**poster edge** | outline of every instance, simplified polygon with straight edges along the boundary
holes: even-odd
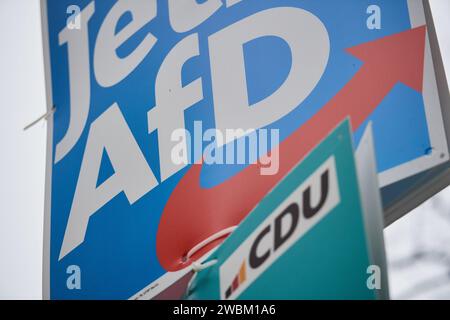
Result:
[[[47,121],[46,162],[44,212],[43,247],[42,286],[42,296],[43,300],[50,300],[50,262],[51,212],[51,191],[52,179],[53,139],[53,116],[50,116]],[[41,28],[43,44],[44,71],[46,94],[46,104],[47,112],[50,112],[53,108],[52,82],[51,77],[50,52],[49,45],[49,38],[47,12],[47,0],[40,0],[41,22]]]
[[[361,138],[361,142],[354,153],[355,163],[355,167],[358,179],[358,185],[360,194],[362,210],[362,215],[371,266],[372,265],[378,266],[381,273],[381,288],[376,290],[376,298],[379,300],[389,300],[389,286],[387,262],[383,230],[384,224],[384,216],[377,172],[372,122],[369,122]],[[373,179],[362,179],[366,175],[371,175]],[[366,191],[373,192],[373,196],[368,195]]]

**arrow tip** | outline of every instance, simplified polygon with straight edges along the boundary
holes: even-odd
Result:
[[[392,35],[353,47],[347,49],[346,51],[364,62],[369,67],[376,68],[381,73],[385,73],[392,77],[394,81],[399,81],[407,85],[417,91],[422,93],[423,85],[424,59],[425,50],[426,26],[422,26]]]

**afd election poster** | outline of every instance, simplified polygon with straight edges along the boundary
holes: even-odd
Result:
[[[383,216],[370,139],[366,138],[366,146],[357,154],[355,159],[349,122],[345,121],[333,130],[300,164],[296,165],[266,197],[249,214],[238,227],[204,263],[210,266],[198,272],[188,286],[185,299],[241,299],[245,300],[260,299],[278,300],[307,299],[348,299],[371,300],[388,298],[387,271],[385,262],[382,224],[376,223],[376,219],[382,222]],[[378,275],[379,279],[375,280],[374,275]],[[385,281],[380,280],[383,274]],[[364,178],[371,175],[371,179]]]
[[[151,298],[188,273],[191,262],[205,257],[223,239],[218,239],[189,256],[191,249],[213,234],[237,226],[264,196],[322,139],[346,117],[350,118],[357,146],[368,122],[372,122],[380,184],[385,186],[448,161],[448,154],[422,2],[418,0],[356,0],[346,1],[266,0],[162,0],[46,0],[42,7],[49,108],[55,111],[49,122],[46,195],[44,270],[44,297],[52,299],[124,299],[140,297]]]

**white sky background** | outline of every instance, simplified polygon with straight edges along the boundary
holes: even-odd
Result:
[[[26,132],[21,131],[24,126],[45,113],[45,86],[44,82],[39,0],[0,0],[0,114],[0,223],[0,298],[22,298],[41,299],[43,224],[43,216],[45,165],[46,127],[41,123]]]
[[[41,299],[43,223],[46,129],[45,123],[40,123],[24,133],[23,127],[45,113],[45,97],[39,0],[0,0],[0,115],[0,299]],[[428,203],[393,225],[386,232],[386,239],[388,259],[396,263],[390,270],[391,291],[393,298],[437,298],[444,297],[450,299],[450,281],[446,278],[448,286],[443,286],[438,290],[428,290],[422,295],[411,296],[410,292],[420,277],[428,281],[435,276],[440,277],[445,272],[449,273],[450,259],[445,264],[435,261],[429,262],[425,261],[413,262],[405,269],[401,264],[403,258],[409,258],[418,248],[445,248],[450,255],[450,224],[441,214],[450,215],[450,189],[438,196],[441,202]],[[445,59],[446,69],[450,71],[450,0],[432,0],[440,40]],[[419,243],[416,236],[419,232],[421,236]],[[442,279],[438,277],[435,281],[442,283]]]

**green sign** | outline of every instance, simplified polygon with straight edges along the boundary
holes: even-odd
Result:
[[[372,226],[367,223],[364,203],[372,203],[370,214],[382,217],[382,211],[374,208],[380,208],[379,195],[376,189],[374,194],[361,197],[361,190],[371,190],[371,188],[360,188],[353,148],[349,122],[345,121],[322,142],[269,193],[207,261],[217,261],[214,265],[198,273],[187,290],[187,299],[367,299],[386,298],[386,287],[385,277],[384,254],[373,254],[372,249],[382,250],[382,245],[373,241],[382,241],[382,228],[376,223]],[[370,179],[363,179],[372,183],[377,182]]]

